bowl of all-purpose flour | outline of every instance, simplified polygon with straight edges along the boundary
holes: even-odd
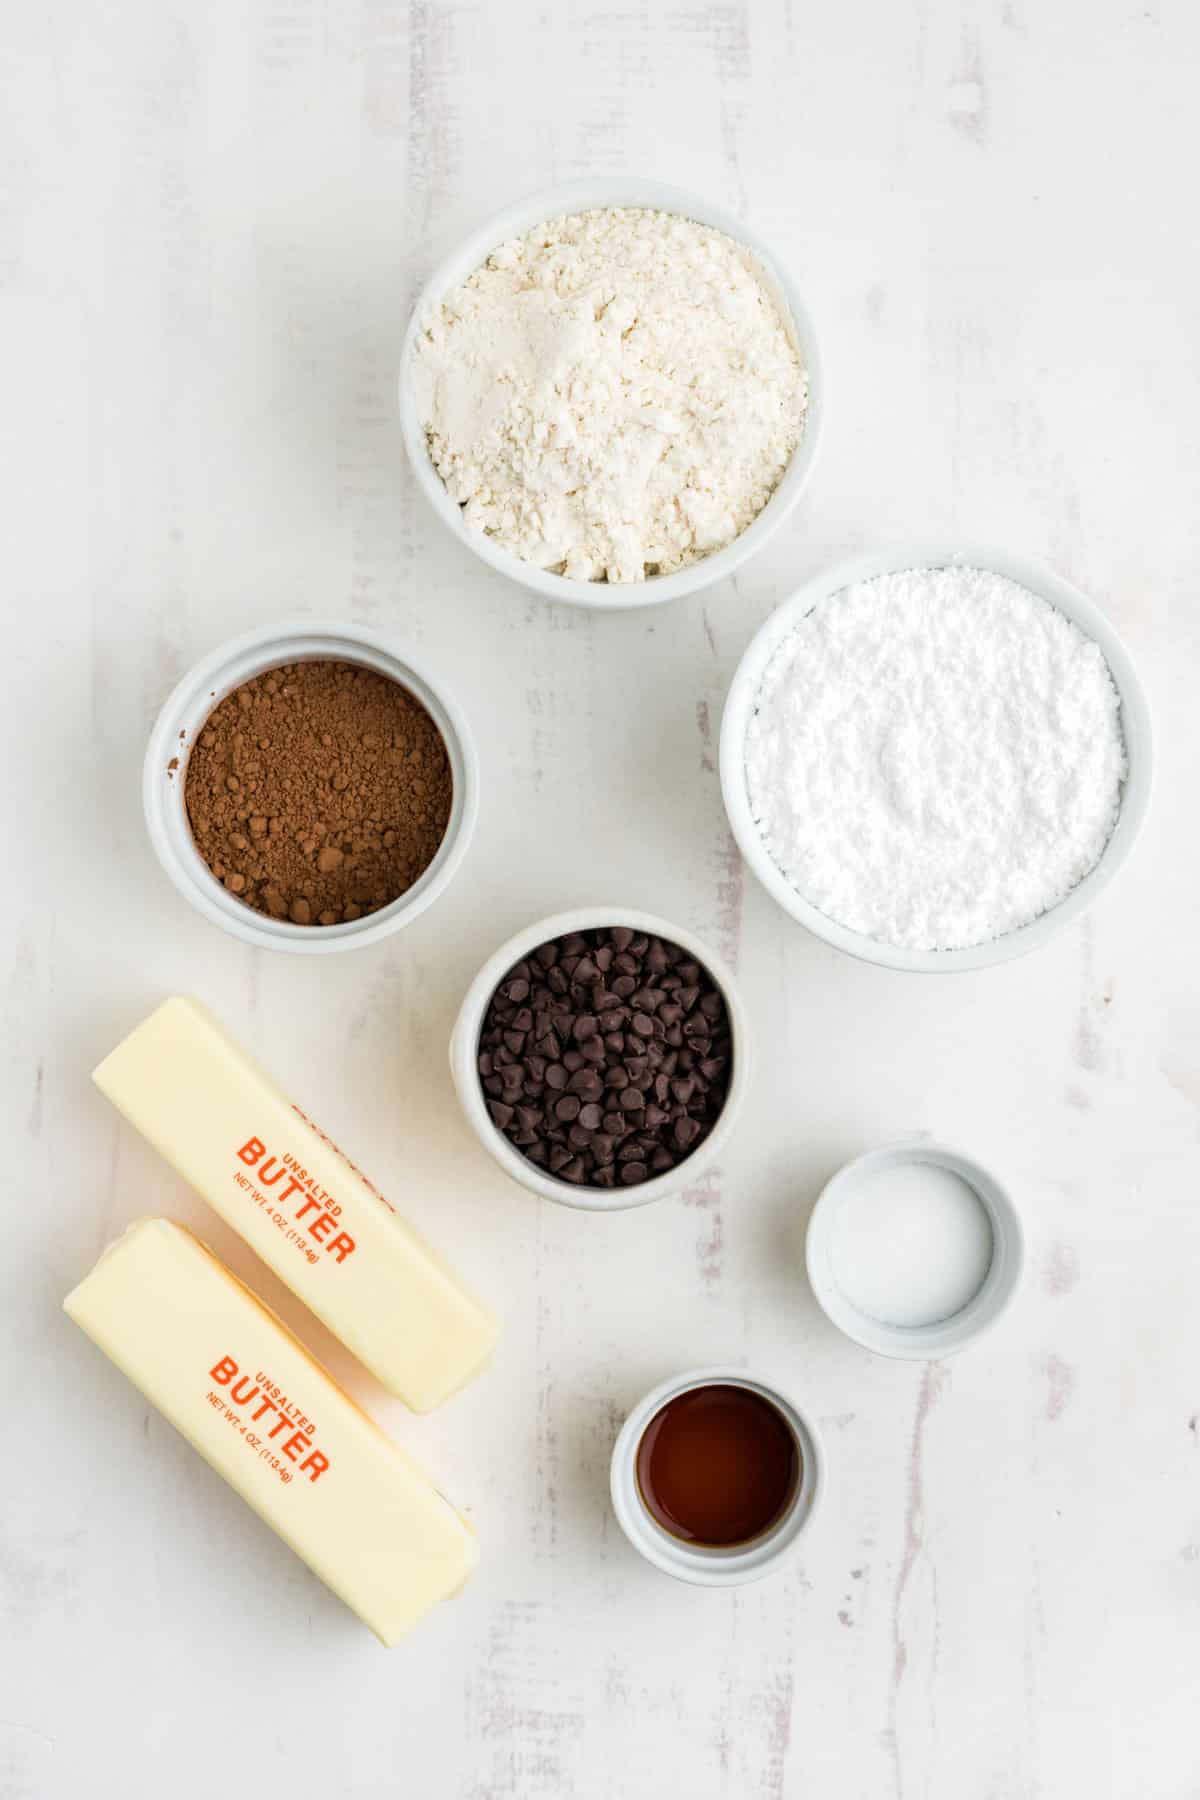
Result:
[[[733,679],[722,724],[721,777],[726,808],[742,855],[778,904],[817,935],[860,958],[907,971],[944,972],[985,966],[1031,950],[1086,907],[1128,854],[1142,822],[1151,788],[1152,749],[1148,707],[1128,654],[1102,613],[1084,596],[1045,570],[1001,552],[921,547],[905,553],[862,558],[827,571],[778,608],[753,640]]]
[[[620,608],[660,603],[703,588],[733,572],[780,524],[799,498],[814,461],[821,425],[822,389],[816,342],[802,299],[764,245],[738,221],[694,195],[639,179],[579,181],[530,197],[475,232],[433,275],[415,305],[402,356],[399,410],[409,458],[421,488],[453,533],[489,565],[543,596],[591,607]]]

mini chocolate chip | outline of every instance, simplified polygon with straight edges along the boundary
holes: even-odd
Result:
[[[588,1102],[581,1107],[578,1123],[586,1130],[595,1133],[599,1128],[602,1121],[602,1114],[601,1107],[594,1102]]]
[[[508,1126],[513,1118],[513,1108],[496,1100],[492,1100],[489,1104],[488,1109],[495,1124],[502,1131]]]
[[[675,1121],[673,1128],[673,1135],[676,1145],[682,1150],[688,1149],[700,1134],[702,1127],[696,1120],[686,1116]]]
[[[648,1171],[645,1162],[631,1160],[620,1167],[620,1177],[623,1184],[630,1185],[642,1182],[647,1178]]]
[[[581,1103],[577,1095],[565,1094],[555,1104],[554,1111],[557,1118],[565,1122],[571,1121],[577,1118],[581,1108]]]
[[[551,1064],[546,1068],[545,1075],[546,1085],[555,1090],[560,1090],[566,1088],[569,1078],[569,1071],[561,1064],[556,1062]]]

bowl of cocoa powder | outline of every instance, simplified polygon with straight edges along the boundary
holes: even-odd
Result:
[[[623,908],[590,908],[545,918],[508,941],[485,963],[465,996],[450,1042],[451,1071],[461,1104],[483,1147],[514,1180],[547,1199],[585,1211],[614,1211],[644,1205],[693,1183],[721,1155],[749,1083],[750,1056],[745,1015],[730,970],[692,933],[652,915]]]
[[[176,888],[206,917],[249,944],[301,952],[326,952],[371,943],[411,922],[445,889],[466,852],[478,810],[478,777],[474,748],[464,719],[444,688],[382,636],[359,626],[298,621],[254,631],[223,646],[195,667],[167,699],[152,734],[144,767],[145,812],[152,845]]]

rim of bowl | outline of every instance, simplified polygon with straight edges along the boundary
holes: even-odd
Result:
[[[680,1191],[715,1163],[729,1138],[750,1082],[751,1058],[746,1013],[730,969],[698,936],[658,916],[625,906],[576,908],[542,918],[508,939],[485,962],[467,990],[451,1034],[449,1052],[452,1077],[463,1109],[482,1146],[512,1179],[543,1198],[586,1212],[622,1212],[638,1208]],[[711,1132],[699,1147],[671,1170],[631,1188],[609,1190],[570,1184],[538,1170],[497,1129],[488,1112],[475,1058],[482,1022],[491,996],[509,969],[543,943],[575,931],[622,925],[676,943],[704,966],[721,991],[730,1021],[733,1050],[733,1074],[722,1109]]]
[[[689,191],[631,175],[580,179],[537,191],[496,214],[470,233],[434,270],[417,296],[403,341],[399,380],[399,410],[402,433],[411,467],[428,500],[455,537],[498,573],[545,598],[600,611],[620,611],[660,604],[700,591],[733,573],[775,533],[799,501],[814,468],[824,425],[826,381],[811,315],[793,279],[762,238],[728,211]],[[413,401],[411,366],[417,339],[429,314],[448,291],[462,283],[498,245],[552,217],[593,207],[635,206],[680,215],[724,233],[748,249],[790,328],[808,372],[808,400],[804,433],[778,485],[759,515],[728,546],[678,571],[635,583],[589,582],[551,574],[497,546],[489,537],[464,525],[461,507],[453,501],[432,463]]]
[[[817,937],[860,960],[899,971],[945,974],[992,966],[1037,949],[1089,906],[1125,862],[1141,829],[1148,808],[1153,778],[1153,737],[1149,707],[1131,657],[1110,621],[1091,599],[1037,562],[995,547],[916,542],[834,563],[806,582],[778,606],[752,638],[733,675],[721,720],[720,777],[726,813],[740,852],[757,879],[782,909]],[[855,583],[907,569],[974,567],[1004,576],[1055,606],[1097,644],[1104,655],[1119,697],[1121,726],[1128,764],[1116,823],[1095,867],[1054,906],[1023,926],[976,946],[943,950],[909,949],[867,937],[825,914],[796,891],[772,859],[752,815],[745,784],[743,743],[768,663],[794,627],[815,605]]]
[[[695,1368],[661,1383],[640,1399],[623,1422],[610,1459],[610,1494],[615,1516],[629,1544],[657,1569],[691,1585],[713,1587],[740,1585],[766,1577],[793,1555],[822,1502],[827,1482],[824,1447],[814,1421],[788,1393],[748,1370],[729,1365]],[[785,1515],[761,1537],[741,1547],[698,1549],[676,1540],[654,1521],[639,1496],[636,1472],[637,1450],[645,1430],[658,1411],[680,1395],[706,1385],[736,1385],[761,1395],[779,1410],[798,1441],[803,1465],[801,1484]]]
[[[158,861],[179,893],[207,920],[252,946],[305,954],[321,954],[362,947],[406,926],[438,898],[454,877],[469,847],[478,815],[479,780],[477,756],[467,720],[455,700],[423,664],[370,628],[322,619],[292,618],[230,638],[194,665],[174,687],[159,712],[148,743],[143,766],[143,801],[147,829]],[[414,885],[387,906],[356,921],[325,927],[302,926],[264,916],[230,895],[210,873],[194,844],[185,809],[186,760],[199,730],[223,697],[256,675],[284,663],[328,658],[374,668],[406,689],[430,714],[444,741],[451,766],[453,789],[450,818],[435,857]],[[181,759],[173,776],[167,772],[171,757]]]
[[[842,1334],[870,1352],[899,1360],[934,1360],[957,1354],[992,1329],[1010,1308],[1022,1281],[1027,1254],[1022,1219],[1007,1187],[975,1158],[933,1138],[912,1138],[885,1144],[855,1157],[838,1169],[822,1189],[809,1219],[804,1246],[808,1281],[824,1315]],[[829,1237],[836,1209],[856,1181],[882,1167],[927,1162],[957,1175],[971,1188],[989,1216],[993,1237],[993,1257],[981,1287],[957,1313],[931,1324],[907,1327],[888,1324],[857,1308],[835,1279],[829,1259]]]

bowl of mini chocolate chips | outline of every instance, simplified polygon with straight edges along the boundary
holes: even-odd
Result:
[[[204,917],[251,945],[302,952],[328,952],[369,944],[411,922],[444,891],[465,855],[478,811],[478,766],[467,723],[444,687],[385,638],[364,627],[302,620],[256,630],[224,645],[197,665],[169,696],[154,727],[144,763],[143,794],[148,831],[159,861],[178,890]]]
[[[468,990],[452,1034],[449,1060],[460,1102],[483,1147],[513,1179],[545,1198],[582,1210],[609,1211],[644,1205],[691,1183],[720,1156],[748,1084],[750,1063],[745,1015],[731,975],[717,956],[690,932],[652,915],[620,908],[591,908],[554,915],[520,932],[489,958]]]

